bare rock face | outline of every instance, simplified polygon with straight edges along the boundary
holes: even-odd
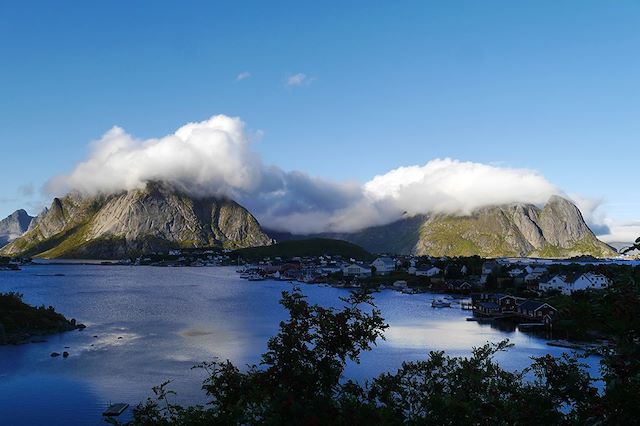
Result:
[[[485,257],[530,257],[563,258],[584,255],[599,257],[611,257],[617,254],[612,248],[598,240],[586,224],[578,208],[569,201],[554,195],[542,209],[532,204],[512,204],[488,207],[476,210],[471,215],[461,216],[442,214],[422,215],[404,219],[387,225],[369,228],[355,233],[327,234],[331,237],[343,239],[360,245],[370,251],[439,256],[466,256],[477,255]]]
[[[446,256],[477,255],[485,257],[501,257],[505,256],[563,258],[584,255],[599,257],[613,257],[617,253],[610,247],[597,239],[585,222],[578,208],[568,200],[554,195],[543,208],[527,204],[514,204],[480,209],[469,216],[459,216],[443,215],[435,216],[424,222],[420,230],[421,237],[415,247],[415,253],[422,255]]]
[[[14,212],[4,219],[0,220],[0,247],[5,245],[18,238],[28,230],[30,224],[34,218],[21,209]]]
[[[85,197],[78,194],[71,194],[61,199],[54,199],[50,208],[45,210],[32,224],[25,235],[3,249],[6,254],[25,254],[46,257],[103,258],[119,258],[132,254],[166,251],[176,247],[214,247],[237,248],[272,244],[272,240],[263,232],[255,218],[244,208],[232,200],[211,197],[195,199],[164,184],[150,183],[143,189],[133,190],[107,196]]]
[[[540,212],[539,225],[545,238],[549,243],[562,248],[571,248],[575,242],[587,235],[592,233],[584,221],[581,213],[577,207],[567,200],[558,196],[553,196]]]

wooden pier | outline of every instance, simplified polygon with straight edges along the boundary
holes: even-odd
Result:
[[[125,403],[117,403],[115,404],[111,404],[102,414],[103,416],[114,417],[121,415],[129,406],[129,404]]]

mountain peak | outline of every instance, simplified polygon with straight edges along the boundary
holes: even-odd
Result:
[[[586,224],[579,210],[571,201],[559,196],[552,196],[542,209],[534,204],[518,203],[490,206],[478,209],[467,215],[440,214],[420,215],[409,218],[403,218],[387,225],[372,227],[354,233],[324,234],[319,235],[347,240],[363,247],[371,252],[395,252],[409,254],[440,256],[465,256],[478,255],[484,257],[536,257],[557,258],[587,255],[598,257],[608,257],[617,255],[613,249],[597,239]]]
[[[4,219],[0,221],[0,247],[4,246],[19,237],[28,230],[30,224],[33,219],[24,209],[18,209]]]
[[[50,207],[39,216],[26,234],[3,249],[4,254],[23,254],[47,257],[103,258],[121,258],[129,255],[156,252],[166,252],[169,248],[186,247],[208,247],[212,246],[236,248],[271,244],[271,239],[264,234],[257,220],[244,208],[232,200],[212,197],[194,198],[170,186],[159,183],[151,182],[143,188],[107,195],[88,196],[76,193],[54,199]]]

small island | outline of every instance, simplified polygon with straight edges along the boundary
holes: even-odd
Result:
[[[79,329],[84,329],[85,325],[77,323],[75,319],[70,320],[66,318],[61,314],[56,312],[52,306],[47,307],[43,306],[37,307],[31,306],[23,302],[21,293],[9,292],[7,293],[0,293],[0,345],[13,344],[20,344],[34,342],[36,338],[46,335]]]

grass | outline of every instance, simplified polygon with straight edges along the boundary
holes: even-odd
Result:
[[[462,217],[455,217],[441,217],[424,225],[420,231],[421,241],[428,241],[417,254],[428,254],[434,256],[466,256],[479,255],[483,257],[492,257],[517,254],[506,242],[504,237],[478,219],[472,216]]]
[[[548,245],[539,250],[533,251],[530,255],[535,257],[548,258],[567,258],[579,255],[590,255],[596,257],[611,257],[617,255],[614,251],[608,248],[605,244],[594,238],[586,237],[577,241],[571,248],[564,248],[552,245]]]
[[[338,255],[345,259],[352,258],[359,260],[370,260],[375,257],[360,246],[341,240],[318,238],[299,240],[286,241],[268,246],[255,247],[236,250],[235,253],[246,259],[261,259],[265,257],[280,257],[285,258],[328,255],[334,256]]]

